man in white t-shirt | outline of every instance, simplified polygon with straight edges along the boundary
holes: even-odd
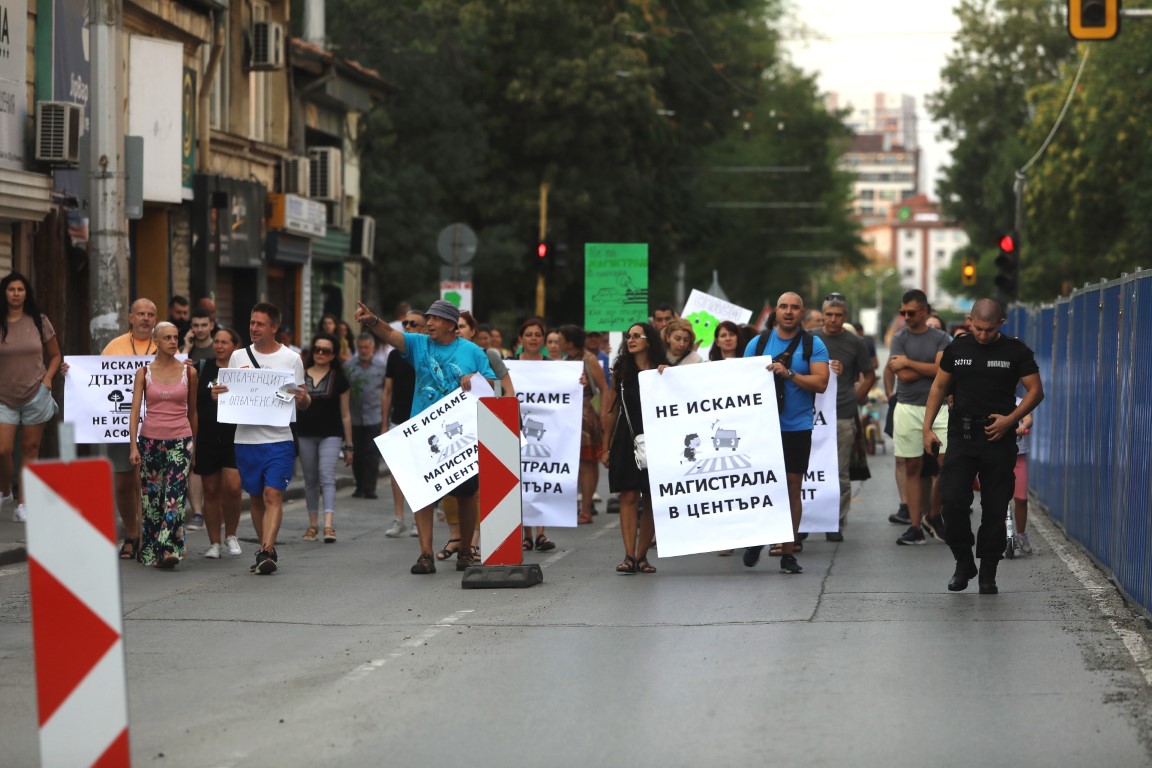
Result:
[[[283,494],[292,479],[296,458],[295,441],[290,427],[238,424],[235,436],[235,454],[243,490],[250,495],[252,521],[261,545],[251,572],[268,576],[277,570],[278,558],[275,545],[283,514]],[[279,309],[267,302],[260,302],[252,309],[249,328],[252,346],[233,351],[228,368],[263,368],[292,371],[297,390],[294,396],[296,411],[306,410],[312,401],[304,387],[304,371],[300,355],[276,341],[280,320]],[[217,385],[212,388],[214,398],[227,391],[226,386]]]

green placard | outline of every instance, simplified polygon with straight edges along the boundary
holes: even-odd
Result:
[[[648,244],[598,244],[588,243],[585,250],[585,329],[601,331],[625,331],[634,323],[648,321]]]

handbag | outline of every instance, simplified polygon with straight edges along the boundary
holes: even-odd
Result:
[[[637,435],[634,430],[628,411],[624,396],[624,389],[623,382],[621,382],[621,404],[629,430],[633,437],[634,453],[634,458],[638,469],[643,470],[647,468],[646,446],[644,433]]]

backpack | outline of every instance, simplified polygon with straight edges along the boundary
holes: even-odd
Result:
[[[805,361],[810,361],[813,353],[813,335],[801,328],[799,331],[801,341],[803,348],[802,354]],[[760,333],[757,338],[755,352],[756,356],[762,356],[767,345],[772,329],[768,329]]]

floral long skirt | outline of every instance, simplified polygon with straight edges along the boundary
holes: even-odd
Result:
[[[183,558],[185,548],[184,515],[192,450],[192,437],[164,440],[140,437],[137,445],[141,456],[142,526],[139,560],[146,565],[154,565],[165,555],[170,553]]]

